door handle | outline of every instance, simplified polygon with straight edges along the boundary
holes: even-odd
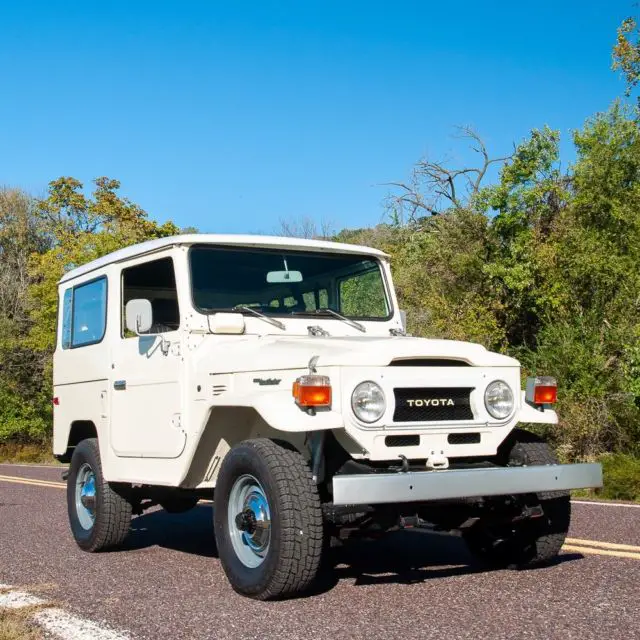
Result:
[[[118,380],[114,381],[113,386],[115,390],[126,390],[126,380]]]

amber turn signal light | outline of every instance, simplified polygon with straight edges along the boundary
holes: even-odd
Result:
[[[557,400],[557,382],[555,378],[546,376],[527,378],[526,394],[525,396],[528,403],[536,405],[549,404],[555,404]]]
[[[292,391],[294,399],[299,406],[304,407],[317,407],[330,406],[331,402],[331,387],[329,378],[327,376],[315,375],[306,375],[300,377],[294,382]]]

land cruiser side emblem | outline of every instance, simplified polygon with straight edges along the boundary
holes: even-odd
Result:
[[[279,385],[281,381],[281,379],[271,378],[261,379],[263,378],[255,378],[254,377],[253,382],[261,386],[268,386]]]
[[[454,401],[450,398],[436,398],[434,399],[407,399],[406,402],[410,407],[424,407],[451,406],[455,406]]]

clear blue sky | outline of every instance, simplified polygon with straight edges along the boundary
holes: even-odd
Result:
[[[50,179],[69,174],[86,183],[103,174],[122,181],[122,192],[157,219],[212,232],[274,232],[279,218],[328,220],[338,228],[376,224],[382,217],[383,182],[405,178],[413,162],[424,154],[462,156],[450,134],[455,124],[473,125],[498,155],[506,152],[532,128],[547,124],[562,131],[564,139],[591,114],[604,108],[624,90],[621,80],[610,69],[610,53],[619,21],[636,10],[631,0],[507,2],[348,1],[344,0],[161,2],[3,2],[0,14],[0,60],[2,95],[0,102],[0,183],[43,194]],[[565,158],[571,161],[570,145],[564,143]]]

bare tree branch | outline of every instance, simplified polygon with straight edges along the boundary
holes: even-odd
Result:
[[[470,149],[480,156],[478,165],[459,168],[450,168],[448,159],[437,161],[426,158],[422,158],[414,165],[409,182],[392,182],[384,184],[395,190],[386,197],[387,208],[399,224],[411,223],[423,215],[437,215],[451,209],[459,209],[465,207],[480,191],[490,166],[511,160],[512,156],[491,158],[484,142],[478,133],[468,126],[456,127],[456,137],[466,140]]]

